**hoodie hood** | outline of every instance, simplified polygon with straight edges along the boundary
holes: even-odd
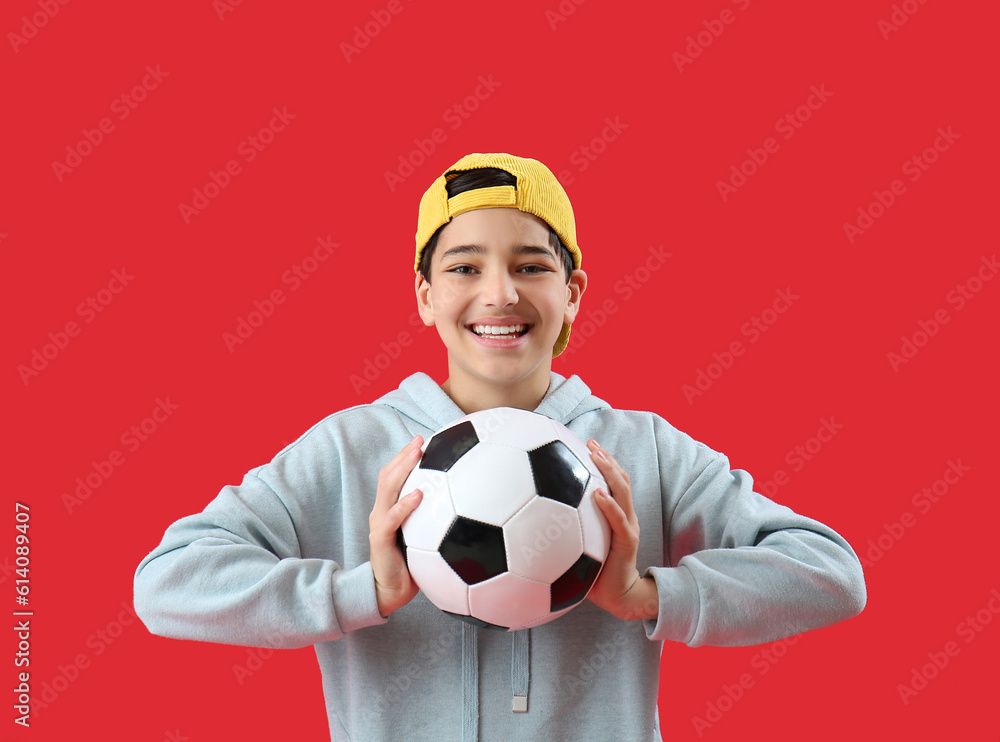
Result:
[[[397,389],[376,400],[375,404],[385,405],[432,431],[436,431],[466,415],[432,378],[421,372],[406,378]],[[608,403],[592,395],[589,387],[576,375],[567,378],[551,371],[548,390],[535,411],[553,419],[568,427],[574,419],[587,412],[602,409],[612,409]]]

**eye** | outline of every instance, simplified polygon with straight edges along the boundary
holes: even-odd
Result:
[[[546,266],[537,264],[529,264],[519,268],[519,272],[530,274],[538,274],[552,272],[552,270]]]
[[[458,265],[453,267],[445,270],[446,272],[451,273],[462,275],[472,275],[475,271],[474,267],[467,265]]]

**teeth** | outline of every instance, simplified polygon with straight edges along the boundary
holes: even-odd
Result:
[[[524,332],[526,326],[522,324],[509,326],[477,325],[473,325],[472,330],[479,335],[492,335],[496,336],[500,335],[517,334]]]

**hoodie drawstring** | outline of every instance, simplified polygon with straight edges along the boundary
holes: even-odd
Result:
[[[478,742],[479,705],[478,640],[478,627],[463,621],[462,645],[463,729],[462,742]],[[528,694],[530,682],[530,657],[531,629],[511,632],[511,655],[512,713],[524,713],[528,711]]]
[[[528,696],[530,672],[530,629],[512,632],[512,711],[516,713],[523,713],[528,711]]]
[[[463,727],[462,738],[463,742],[477,742],[478,738],[479,705],[478,648],[478,627],[467,622],[463,622],[462,645],[462,676],[463,698]]]

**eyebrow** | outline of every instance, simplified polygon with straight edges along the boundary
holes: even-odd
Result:
[[[485,254],[487,251],[485,247],[479,244],[472,244],[460,245],[450,248],[442,253],[442,260],[462,255],[475,254]],[[514,255],[532,255],[543,256],[555,260],[556,257],[550,248],[533,245],[518,245],[513,248]]]

